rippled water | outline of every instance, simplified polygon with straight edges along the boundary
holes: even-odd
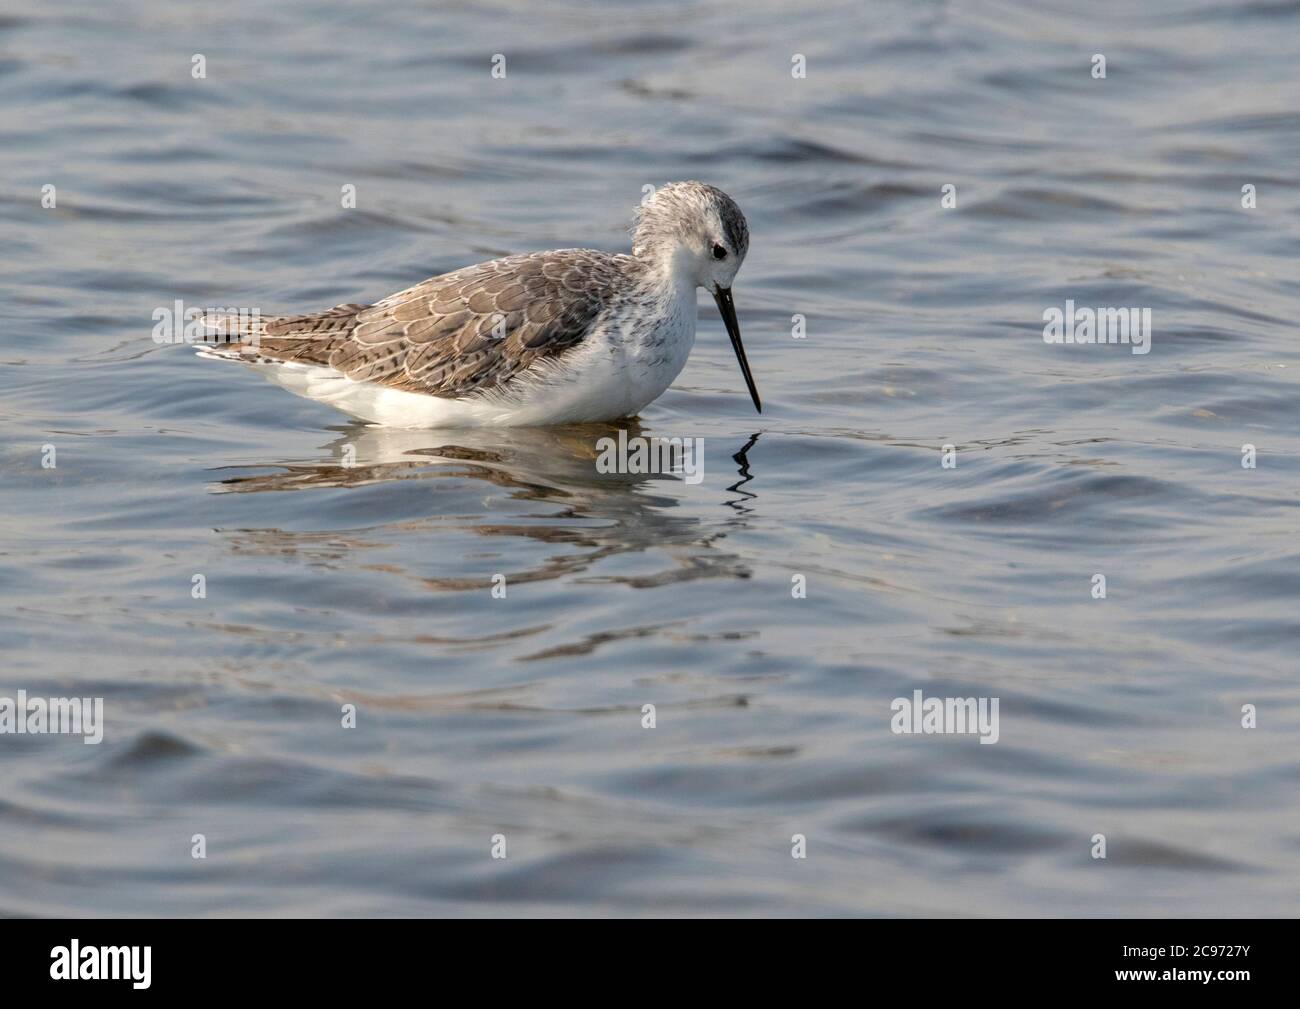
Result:
[[[1300,913],[1300,546],[1300,437],[1296,426],[1300,3],[1108,3],[538,4],[150,3],[11,5],[0,19],[0,275],[3,497],[0,694],[104,697],[105,739],[0,735],[0,913],[25,915],[442,914],[1278,915]],[[747,211],[753,243],[735,295],[766,412],[756,417],[707,297],[695,355],[674,388],[641,415],[642,434],[705,438],[703,482],[599,475],[592,430],[383,432],[151,336],[158,306],[255,304],[268,313],[374,300],[428,275],[503,253],[579,244],[619,251],[641,187],[683,177],[716,183]],[[1151,308],[1153,350],[1046,345],[1042,314],[1066,303]],[[890,732],[892,699],[923,695],[1000,699],[1000,740]]]

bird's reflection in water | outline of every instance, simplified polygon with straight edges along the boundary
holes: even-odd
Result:
[[[750,570],[742,559],[721,544],[747,523],[755,494],[745,486],[754,481],[746,454],[758,439],[757,434],[736,449],[709,452],[709,466],[727,465],[726,487],[731,496],[720,499],[707,482],[689,486],[673,475],[602,472],[597,468],[601,438],[651,437],[635,419],[615,424],[591,424],[549,428],[404,430],[350,424],[327,447],[329,461],[275,463],[273,472],[231,477],[211,487],[221,493],[252,493],[364,487],[404,480],[481,481],[507,490],[510,502],[538,502],[546,506],[538,512],[505,509],[495,497],[455,495],[453,510],[440,495],[430,494],[428,516],[413,519],[405,507],[400,521],[368,523],[329,531],[296,532],[279,528],[226,530],[237,552],[310,552],[316,560],[357,560],[351,554],[373,544],[377,533],[390,540],[432,529],[470,531],[482,537],[516,537],[564,547],[530,566],[507,574],[510,584],[582,575],[608,556],[649,551],[672,562],[656,573],[585,575],[585,583],[613,582],[641,588],[701,578],[749,578]],[[436,591],[482,590],[483,576],[452,574],[458,565],[443,561],[439,577],[430,577],[387,563],[384,570],[415,579]],[[731,510],[711,521],[706,514],[719,504]],[[480,515],[464,513],[467,500],[483,509]],[[685,513],[693,498],[702,505]]]

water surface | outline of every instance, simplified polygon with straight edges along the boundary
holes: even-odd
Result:
[[[105,740],[0,735],[0,913],[11,915],[1292,915],[1300,913],[1300,546],[1300,438],[1296,426],[1300,3],[1146,3],[614,4],[89,3],[11,4],[0,18],[0,409],[2,694],[104,697]],[[703,482],[599,474],[594,430],[397,432],[370,429],[239,369],[151,339],[156,307],[254,304],[267,313],[372,301],[432,274],[501,254],[575,245],[621,250],[641,187],[684,177],[718,184],[745,208],[753,239],[735,294],[765,412],[755,415],[709,298],[692,362],[634,432],[705,439]],[[1043,311],[1066,303],[1151,308],[1153,350],[1045,345]],[[1000,741],[891,733],[891,700],[923,694],[1000,699]]]

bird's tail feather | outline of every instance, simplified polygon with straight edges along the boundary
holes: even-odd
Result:
[[[300,357],[311,358],[320,343],[346,335],[355,324],[357,314],[368,306],[357,304],[343,304],[323,312],[289,316],[262,316],[259,311],[236,311],[214,310],[205,313],[199,318],[206,331],[202,334],[203,356],[241,359],[258,358],[264,355],[277,360],[293,360]]]

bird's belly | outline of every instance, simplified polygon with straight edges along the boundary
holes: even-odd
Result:
[[[533,426],[614,420],[636,414],[665,391],[685,364],[685,354],[643,357],[597,352],[580,352],[568,365],[521,378],[507,392],[491,392],[454,399],[436,397],[353,380],[332,368],[291,364],[254,365],[282,386],[300,395],[327,404],[370,423],[396,428],[491,427]]]

